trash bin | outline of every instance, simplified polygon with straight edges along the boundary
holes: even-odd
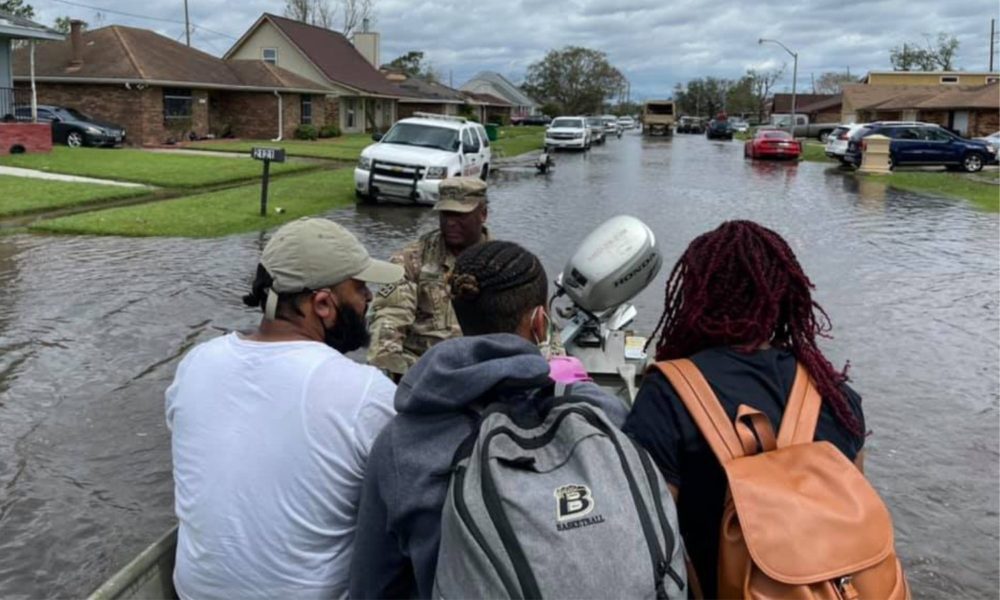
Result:
[[[486,130],[487,136],[490,141],[497,141],[499,137],[499,124],[489,123],[484,125]]]

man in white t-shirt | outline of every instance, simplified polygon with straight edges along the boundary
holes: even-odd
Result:
[[[251,293],[243,301],[265,312],[258,329],[250,334],[233,333],[196,346],[183,360],[166,395],[166,418],[171,432],[176,511],[179,527],[174,583],[181,599],[236,598],[333,598],[346,594],[360,492],[369,451],[380,430],[393,415],[394,385],[375,368],[357,364],[342,354],[366,345],[368,336],[364,317],[372,297],[366,283],[391,284],[404,275],[400,266],[371,259],[362,244],[347,230],[327,219],[300,219],[279,229],[265,247]]]

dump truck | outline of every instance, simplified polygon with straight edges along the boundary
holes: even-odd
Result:
[[[643,135],[657,135],[668,136],[672,135],[675,121],[675,103],[670,100],[647,101],[644,105],[642,117]]]

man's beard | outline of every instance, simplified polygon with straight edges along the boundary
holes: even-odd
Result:
[[[325,329],[324,341],[327,345],[341,353],[347,353],[366,346],[370,343],[370,336],[364,316],[357,313],[353,308],[344,306],[338,311],[336,323],[333,327]]]

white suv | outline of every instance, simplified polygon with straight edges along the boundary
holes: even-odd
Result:
[[[563,148],[573,148],[583,150],[589,149],[591,145],[591,130],[585,117],[560,117],[553,119],[546,130],[544,142],[546,148],[558,149]]]
[[[438,187],[442,179],[458,176],[479,176],[485,180],[489,173],[491,161],[491,148],[485,129],[479,124],[460,117],[415,112],[413,117],[400,120],[384,135],[374,134],[373,139],[377,142],[363,149],[354,172],[355,192],[359,201],[370,202],[383,200],[433,205],[438,199]]]

